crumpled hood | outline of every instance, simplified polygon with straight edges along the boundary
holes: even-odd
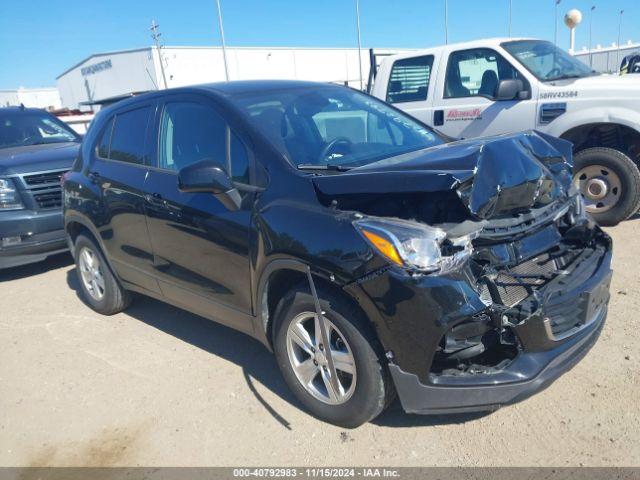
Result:
[[[312,180],[320,197],[339,200],[340,196],[393,193],[429,193],[454,191],[473,219],[485,219],[510,213],[517,213],[548,204],[560,197],[566,196],[571,184],[572,150],[569,142],[538,132],[528,132],[454,142],[447,144],[383,160],[336,175],[319,176]]]
[[[41,171],[71,168],[73,162],[77,156],[80,145],[79,143],[70,142],[68,143],[56,143],[16,147],[0,149],[0,175],[7,175],[28,173]]]

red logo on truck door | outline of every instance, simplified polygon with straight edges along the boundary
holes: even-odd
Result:
[[[458,109],[454,109],[448,110],[446,118],[447,121],[462,121],[477,120],[482,118],[482,110],[479,108],[474,108],[472,109],[463,109],[465,110]]]

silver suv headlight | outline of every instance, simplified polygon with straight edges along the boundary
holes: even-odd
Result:
[[[424,271],[446,273],[456,268],[468,259],[473,250],[471,242],[477,233],[447,240],[447,235],[444,230],[415,222],[397,219],[369,218],[354,221],[354,225],[372,248],[394,264]],[[446,244],[446,252],[442,251]]]
[[[15,185],[11,179],[4,179],[0,178],[0,211],[7,210],[14,210],[23,209],[24,205],[16,188]]]

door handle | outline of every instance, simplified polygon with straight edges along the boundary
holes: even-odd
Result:
[[[435,110],[434,113],[434,126],[442,126],[444,123],[444,110]]]
[[[101,177],[99,173],[99,172],[94,171],[88,173],[88,176],[92,183],[96,184],[99,183]]]
[[[167,203],[163,198],[161,194],[156,192],[156,193],[149,194],[145,194],[144,197],[147,203],[158,206],[163,206]]]

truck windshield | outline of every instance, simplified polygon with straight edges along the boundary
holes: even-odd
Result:
[[[246,115],[253,126],[270,140],[273,145],[293,164],[300,169],[341,171],[371,163],[378,160],[444,143],[443,139],[428,128],[397,110],[369,96],[347,88],[335,86],[316,86],[252,92],[238,95],[232,99]]]
[[[521,64],[541,81],[550,81],[591,76],[596,73],[588,66],[565,51],[557,47],[552,43],[547,41],[531,40],[522,40],[502,43],[502,47],[519,61]]]
[[[5,148],[53,143],[76,142],[80,142],[80,137],[62,122],[46,112],[28,111],[11,111],[3,112],[0,109],[0,148]]]

